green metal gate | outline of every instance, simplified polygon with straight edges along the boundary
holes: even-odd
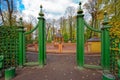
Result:
[[[101,30],[97,29],[95,29],[85,22],[84,18],[83,11],[81,8],[81,2],[79,5],[79,9],[77,13],[77,53],[76,51],[77,59],[77,64],[80,68],[87,67],[91,67],[96,68],[94,67],[101,68],[102,66],[102,69],[107,70],[111,69],[110,68],[110,61],[109,58],[110,60],[109,50],[110,52],[109,47],[109,41],[110,43],[109,36],[109,29],[110,27],[108,25],[108,18],[107,13],[104,14],[103,27],[102,26]],[[101,34],[101,65],[99,66],[89,65],[85,65],[84,62],[84,54],[85,56],[84,49],[84,33],[85,27],[86,27],[91,30],[95,32],[97,32]]]
[[[44,15],[42,11],[42,6],[40,6],[40,10],[41,8],[38,19],[39,20],[37,26],[32,29],[31,31],[25,32],[24,27],[22,24],[22,18],[20,19],[21,21],[20,20],[21,25],[19,27],[19,59],[18,57],[19,61],[18,63],[20,64],[18,64],[20,68],[21,67],[24,66],[26,62],[25,53],[26,55],[25,46],[25,35],[30,34],[37,29],[38,29],[38,64],[41,68],[42,67],[46,64],[46,38],[45,34],[46,36],[45,26],[45,22]]]

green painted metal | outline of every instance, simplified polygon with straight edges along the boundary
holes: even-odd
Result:
[[[87,25],[86,21],[84,21],[85,26],[89,29],[95,32],[97,32],[101,33],[101,30],[99,30],[95,29],[88,24]]]
[[[23,32],[23,66],[25,64],[26,60],[26,44],[25,41],[26,43],[25,38],[25,32]]]
[[[25,48],[26,50],[25,45],[25,35],[29,34],[36,30],[38,27],[38,53],[39,51],[38,56],[38,61],[40,66],[43,66],[46,62],[46,40],[45,42],[46,38],[45,34],[46,36],[45,24],[45,20],[43,16],[44,16],[43,12],[42,11],[42,7],[41,5],[41,10],[39,15],[40,15],[39,19],[38,17],[39,21],[36,27],[31,30],[32,31],[24,32],[24,27],[22,25],[22,18],[21,20],[20,24],[21,22],[21,26],[19,26],[19,61],[18,59],[19,63],[19,67],[20,66],[26,65],[26,57],[25,52],[26,54]]]
[[[76,52],[77,60],[77,64],[79,67],[83,67],[84,65],[84,20],[83,19],[84,15],[82,14],[83,12],[81,8],[81,3],[79,3],[79,9],[77,13],[77,52],[76,50],[77,54]]]
[[[0,71],[3,67],[4,56],[2,55],[0,55]]]
[[[118,60],[118,78],[120,78],[120,60]]]
[[[15,71],[15,67],[12,67],[5,70],[5,80],[10,80],[15,77],[15,73],[16,75]]]
[[[18,59],[19,62],[18,64],[20,68],[21,67],[23,66],[23,61],[24,57],[23,59],[24,53],[24,28],[22,24],[22,18],[20,18],[20,25],[18,30],[19,32],[19,61]]]
[[[37,62],[27,62],[27,64],[26,62],[24,66],[38,66],[40,64]]]
[[[101,30],[98,30],[93,28],[84,21],[83,16],[85,15],[82,14],[83,12],[81,8],[81,2],[80,5],[77,15],[77,63],[79,67],[83,67],[84,65],[84,25],[91,30],[95,32],[97,32],[101,33],[101,46],[102,44],[101,49],[101,63],[102,67],[105,71],[110,70],[110,41],[109,32],[109,28],[110,28],[112,27],[108,26],[108,18],[106,13],[103,15],[105,15],[103,25],[104,27],[101,28]],[[92,66],[91,64],[90,68]]]
[[[46,50],[46,21],[44,19],[44,64],[47,64],[46,57],[47,59]]]
[[[2,55],[0,55],[0,77],[2,77],[2,72],[3,66],[4,56]]]
[[[101,59],[101,63],[104,70],[110,70],[110,43],[109,32],[108,28],[109,30],[108,26],[107,13],[104,14],[105,16],[103,24],[103,27],[100,29],[102,30],[101,37],[102,38],[101,42],[102,48],[101,46],[102,50],[102,52],[101,50],[102,54],[101,57],[102,55]]]
[[[102,77],[102,80],[117,80],[114,78],[116,77],[108,73],[104,73]]]
[[[35,31],[38,27],[38,25],[35,26],[37,27],[35,27],[31,30],[27,32],[25,32],[25,35],[29,34]]]
[[[100,66],[94,65],[90,65],[86,64],[84,66],[85,68],[94,69],[104,69]]]
[[[39,19],[38,26],[38,48],[39,52],[38,50],[39,54],[38,59],[39,59],[39,63],[40,67],[43,67],[45,63],[45,53],[46,55],[45,50],[46,52],[45,47],[46,47],[45,42],[45,22],[44,15],[42,11],[42,6],[40,6],[41,10],[39,14],[40,17],[37,18]]]

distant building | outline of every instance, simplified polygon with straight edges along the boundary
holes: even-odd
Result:
[[[63,37],[60,31],[59,29],[54,38],[54,45],[57,46],[59,42],[60,43],[63,43],[64,41]]]

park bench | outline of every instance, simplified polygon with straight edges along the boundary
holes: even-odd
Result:
[[[2,72],[3,64],[3,59],[4,59],[3,55],[0,55],[0,78],[2,76]]]

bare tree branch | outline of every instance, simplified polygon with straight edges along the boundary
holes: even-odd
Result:
[[[71,6],[66,9],[66,13],[68,17],[69,25],[69,32],[70,36],[69,40],[73,41],[72,40],[73,38],[72,34],[73,36],[72,29],[73,31],[72,26],[73,19],[72,19],[75,13],[75,8]]]
[[[9,17],[9,25],[12,25],[12,19],[13,7],[13,0],[11,0],[11,4],[9,0],[6,0],[7,5],[8,9]]]
[[[2,23],[4,23],[4,19],[2,9],[2,5],[1,7],[2,3],[1,0],[0,1],[0,14],[2,19]]]

